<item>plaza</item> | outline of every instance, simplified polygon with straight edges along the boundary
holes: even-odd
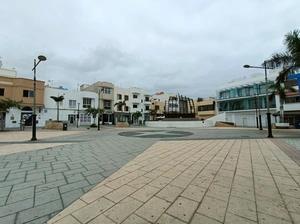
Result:
[[[24,131],[10,130],[0,133],[0,223],[46,223],[50,224],[73,223],[146,223],[201,223],[300,223],[300,151],[299,129],[273,129],[274,139],[267,138],[267,130],[258,130],[254,128],[221,128],[215,127],[201,128],[148,128],[144,126],[134,126],[127,128],[117,128],[113,126],[103,126],[100,131],[84,127],[71,128],[67,131],[37,130],[37,141],[30,142],[31,128]]]

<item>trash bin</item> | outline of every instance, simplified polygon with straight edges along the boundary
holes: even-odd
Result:
[[[63,123],[63,131],[66,131],[67,129],[67,123]]]
[[[300,121],[296,121],[295,123],[295,127],[296,129],[300,129]]]

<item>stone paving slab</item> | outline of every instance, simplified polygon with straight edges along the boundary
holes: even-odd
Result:
[[[55,217],[49,220],[46,224],[59,223],[67,223],[68,219],[75,223],[224,223],[228,224],[243,223],[299,223],[300,212],[299,177],[300,167],[270,139],[240,139],[236,140],[195,140],[173,141],[159,141],[103,181]],[[99,205],[102,209],[97,209]],[[273,172],[278,170],[282,172]]]

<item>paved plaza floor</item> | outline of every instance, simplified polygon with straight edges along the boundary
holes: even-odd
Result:
[[[91,129],[81,128],[62,131],[37,130],[37,141],[29,141],[31,134],[30,129],[23,132],[11,130],[0,134],[0,224],[27,223],[53,223],[57,224],[66,223],[123,223],[127,224],[170,223],[217,223],[300,223],[300,130],[273,130],[274,139],[267,138],[266,130],[261,131],[254,128],[158,129],[141,127],[119,128],[108,126],[99,131]]]

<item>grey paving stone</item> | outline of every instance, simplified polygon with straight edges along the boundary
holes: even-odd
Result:
[[[95,174],[93,175],[87,176],[86,178],[90,184],[97,184],[104,180],[106,178],[104,177],[100,174]]]
[[[112,174],[118,170],[119,169],[115,169],[115,170],[106,171],[101,173],[101,175],[105,177],[106,178],[110,176]]]
[[[23,183],[17,184],[14,185],[12,191],[13,191],[25,188],[32,187],[37,185],[41,185],[45,183],[45,179],[38,179],[36,180],[35,180]]]
[[[6,180],[11,180],[23,178],[24,179],[26,175],[26,172],[25,172],[21,170],[19,171],[21,172],[15,173],[11,173],[7,176]]]
[[[12,203],[8,205],[2,206],[0,208],[0,217],[12,214],[14,214],[20,211],[33,207],[33,198],[29,199],[28,199],[21,201],[20,201],[16,203]]]
[[[26,182],[29,181],[40,179],[44,179],[45,177],[45,176],[44,172],[39,172],[41,173],[28,174],[26,177]]]
[[[80,181],[85,180],[84,176],[80,173],[75,173],[77,174],[66,175],[66,179],[69,184],[72,183]]]
[[[4,197],[8,195],[9,194],[11,190],[11,186],[5,186],[7,187],[0,188],[0,197]]]
[[[69,184],[62,186],[59,187],[60,192],[63,193],[77,189],[85,187],[89,185],[91,185],[85,180],[77,182],[70,184]]]
[[[43,204],[60,199],[60,194],[57,187],[52,189],[36,192],[35,197],[35,206]]]
[[[17,179],[1,182],[0,183],[0,188],[8,186],[13,186],[11,185],[19,184],[24,182],[24,178],[19,178],[21,179]]]
[[[36,192],[37,192],[49,189],[54,188],[61,186],[67,185],[67,183],[65,179],[60,180],[56,181],[55,181],[48,183],[36,186]]]
[[[5,197],[0,197],[0,207],[5,205],[7,200],[7,196]]]
[[[99,167],[98,168],[98,169],[90,170],[82,172],[83,175],[85,176],[89,176],[94,174],[98,174],[106,171]]]
[[[85,192],[81,188],[79,189],[74,190],[61,194],[61,199],[62,197],[64,207],[66,207],[72,203],[83,195],[84,195]]]
[[[84,168],[78,168],[80,169],[76,169],[68,171],[62,172],[65,173],[63,174],[67,176],[70,175],[80,173],[86,171],[86,169]]]
[[[60,180],[63,179],[65,179],[65,176],[61,173],[57,173],[55,174],[49,174],[44,177],[46,177],[46,181],[47,183]]]
[[[30,187],[28,188],[15,191],[12,191],[9,196],[7,202],[7,204],[14,203],[20,201],[24,201],[22,200],[33,198],[34,196],[34,187]]]
[[[0,223],[3,224],[15,224],[15,222],[16,214],[11,214],[13,215],[9,215],[4,217],[0,217]]]
[[[54,201],[37,206],[33,208],[32,208],[19,212],[17,219],[17,223],[25,223],[29,221],[33,221],[48,215],[54,212],[61,210],[63,207],[61,201],[62,200],[57,200],[55,201]]]

